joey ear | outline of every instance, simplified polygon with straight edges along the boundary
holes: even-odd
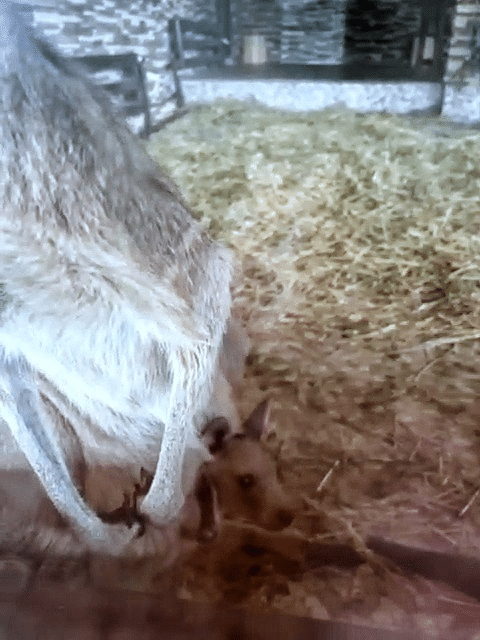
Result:
[[[213,455],[220,451],[223,447],[227,438],[231,431],[231,425],[225,417],[216,417],[209,421],[205,426],[202,432],[203,439],[210,453]]]
[[[260,440],[262,436],[267,434],[271,411],[271,405],[269,399],[265,399],[253,410],[243,424],[243,433],[248,437],[254,440]]]

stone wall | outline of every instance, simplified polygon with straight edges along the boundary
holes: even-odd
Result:
[[[33,13],[35,25],[66,55],[85,55],[89,54],[134,52],[145,59],[145,68],[153,123],[165,117],[173,108],[173,103],[167,99],[173,92],[172,75],[165,69],[168,59],[167,20],[174,15],[197,18],[214,18],[215,0],[37,0],[51,6],[34,6]],[[480,83],[478,70],[466,68],[464,63],[470,55],[470,41],[472,20],[480,22],[480,5],[472,1],[458,0],[447,66],[446,86],[444,97],[444,115],[463,122],[480,122]]]
[[[117,54],[133,51],[138,55],[145,58],[145,69],[153,123],[160,120],[173,106],[165,102],[174,90],[171,75],[165,68],[168,61],[168,49],[167,20],[174,15],[191,16],[200,14],[194,6],[195,0],[58,0],[48,6],[33,6],[33,23],[64,55]],[[210,3],[204,2],[207,7]]]
[[[452,34],[449,51],[446,72],[446,81],[454,81],[462,66],[466,59],[468,59],[471,53],[470,48],[470,43],[472,32],[472,23],[480,21],[480,4],[460,0],[458,1],[452,26]]]
[[[468,64],[472,52],[470,47],[472,34],[472,27],[477,24],[480,28],[480,4],[462,0],[458,0],[452,27],[452,34],[447,64],[442,114],[450,119],[467,124],[480,123],[480,70],[476,64]]]

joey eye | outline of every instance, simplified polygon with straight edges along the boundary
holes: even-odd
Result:
[[[237,481],[240,487],[245,490],[250,489],[255,483],[255,478],[253,474],[249,473],[237,477]]]

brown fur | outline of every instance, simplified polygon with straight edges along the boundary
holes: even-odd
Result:
[[[270,404],[265,401],[259,404],[243,424],[243,433],[226,436],[216,452],[213,460],[205,465],[206,473],[216,490],[221,512],[225,518],[239,518],[256,523],[267,529],[278,530],[285,528],[292,522],[295,514],[295,504],[292,498],[285,493],[278,479],[276,465],[271,454],[262,442],[262,438],[267,431],[270,418]]]
[[[268,429],[270,406],[268,402],[262,402],[250,415],[243,424],[241,435],[223,431],[223,426],[220,422],[221,433],[225,435],[216,439],[213,457],[200,468],[193,491],[188,498],[179,518],[179,536],[187,540],[195,540],[199,542],[209,542],[217,536],[223,518],[244,520],[269,530],[280,530],[286,528],[294,519],[297,508],[295,500],[286,493],[278,480],[276,464],[271,454],[261,440]],[[86,491],[87,498],[97,511],[112,522],[131,522],[138,520],[150,530],[151,524],[137,510],[137,504],[148,490],[152,475],[142,469],[140,483],[135,483],[133,492],[124,490],[126,485],[132,487],[132,479],[120,470],[95,469],[90,473]],[[220,421],[214,420],[205,426],[207,435],[218,429]],[[109,475],[110,485],[105,485],[105,476]],[[98,490],[103,484],[103,491]]]

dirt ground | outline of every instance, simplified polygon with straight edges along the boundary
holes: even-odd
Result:
[[[367,536],[376,535],[412,546],[480,557],[479,445],[478,272],[478,133],[437,118],[362,115],[344,112],[293,114],[230,101],[195,110],[153,138],[149,145],[152,155],[167,165],[212,233],[231,244],[243,261],[243,278],[235,299],[254,340],[240,400],[244,415],[264,396],[272,398],[275,423],[270,442],[280,459],[286,487],[303,500],[303,511],[291,527],[291,534],[314,543],[344,543],[364,554]],[[437,636],[474,638],[480,633],[479,603],[443,585],[397,572],[374,556],[356,566],[327,566],[305,569],[297,544],[287,534],[256,542],[230,530],[210,549],[202,549],[185,565],[179,579],[179,592],[184,598],[240,602],[251,607],[389,628],[421,630]]]
[[[392,629],[413,630],[449,640],[480,639],[480,602],[446,585],[404,572],[367,550],[366,541],[372,535],[414,546],[480,558],[480,365],[478,339],[480,335],[478,258],[477,161],[480,145],[477,135],[434,118],[428,120],[342,114],[293,116],[233,102],[193,112],[152,137],[148,148],[173,173],[212,232],[235,247],[244,265],[235,302],[252,336],[253,346],[239,400],[244,417],[264,397],[272,398],[273,425],[267,442],[278,459],[285,486],[303,505],[291,528],[275,535],[236,523],[228,524],[217,541],[200,549],[166,575],[155,562],[117,563],[108,575],[90,557],[60,562],[46,558],[37,570],[65,585],[97,585],[150,593],[174,592],[185,600],[241,605],[252,609]]]
[[[271,533],[240,523],[227,523],[220,536],[214,543],[202,547],[166,573],[160,560],[116,561],[83,556],[66,560],[45,556],[35,564],[36,578],[65,589],[96,588],[158,595],[173,594],[184,600],[214,604],[222,609],[233,605],[259,612],[274,612],[324,620],[338,621],[375,628],[419,632],[447,640],[471,640],[480,637],[480,602],[448,586],[403,572],[387,560],[365,553],[365,541],[371,532],[408,544],[445,551],[460,548],[462,541],[455,545],[432,525],[432,510],[413,506],[420,503],[417,494],[402,503],[394,499],[400,483],[410,481],[404,464],[393,465],[377,460],[343,460],[340,450],[317,443],[304,430],[321,424],[321,412],[310,412],[302,418],[291,411],[278,408],[276,414],[277,429],[271,434],[269,444],[279,456],[282,476],[288,491],[303,498],[303,506],[292,526],[280,533]],[[455,532],[456,509],[441,509],[436,506],[433,516]],[[289,429],[292,419],[298,428],[298,436],[281,437],[283,420]],[[356,493],[365,495],[364,504],[348,504],[353,485]],[[446,427],[454,427],[455,417],[438,413]],[[382,424],[394,428],[392,410],[382,417]],[[372,411],[365,409],[360,413],[366,425],[372,421]],[[466,539],[465,549],[473,556],[471,543]],[[345,512],[351,516],[350,526],[345,526]],[[477,531],[471,523],[473,540]],[[364,563],[359,564],[357,548]],[[4,564],[0,558],[0,575]]]

